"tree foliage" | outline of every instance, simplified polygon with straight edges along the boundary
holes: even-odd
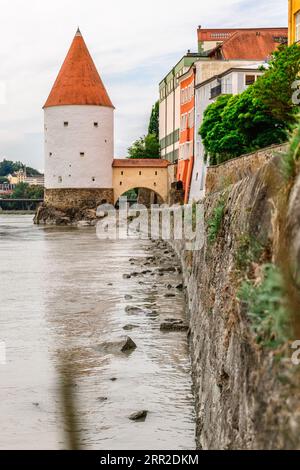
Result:
[[[278,144],[287,140],[289,132],[299,109],[292,103],[292,83],[296,80],[300,66],[300,49],[297,45],[288,47],[281,47],[274,55],[270,63],[270,68],[251,86],[239,95],[222,95],[206,109],[202,126],[199,131],[202,138],[206,153],[210,158],[210,164],[218,164],[235,157],[274,144]]]
[[[288,47],[282,46],[274,53],[269,65],[269,69],[265,71],[264,75],[258,79],[254,86],[254,92],[256,97],[261,100],[266,107],[268,111],[274,118],[287,123],[292,124],[297,120],[298,107],[294,105],[292,101],[293,89],[293,85],[299,76],[300,66],[300,49],[298,45],[294,44]]]
[[[27,166],[21,162],[12,162],[14,161],[4,159],[0,164],[0,176],[6,177],[4,176],[6,176],[22,169],[25,170],[26,167],[26,170],[27,176],[34,176],[41,175],[41,173],[37,170],[28,166]]]
[[[160,158],[159,151],[159,143],[157,137],[153,134],[149,134],[146,136],[142,137],[134,142],[128,150],[129,158],[137,159],[140,158],[146,158],[153,159]]]
[[[159,137],[159,101],[157,101],[152,108],[148,130],[148,134],[151,135],[151,134],[156,136],[158,141]]]
[[[155,159],[160,158],[159,132],[159,102],[156,102],[152,109],[148,129],[148,135],[141,137],[135,141],[133,143],[128,149],[128,154],[129,158],[137,159],[140,158],[146,158]]]
[[[44,188],[41,186],[31,186],[27,183],[22,182],[18,184],[17,184],[11,196],[11,198],[16,199],[23,199],[21,198],[30,199],[42,199],[44,195]]]

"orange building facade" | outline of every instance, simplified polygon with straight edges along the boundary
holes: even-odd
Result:
[[[180,81],[180,130],[179,153],[177,176],[177,181],[182,181],[185,194],[185,198],[184,203],[188,202],[194,159],[194,138],[195,94],[195,69],[193,65],[182,77]]]

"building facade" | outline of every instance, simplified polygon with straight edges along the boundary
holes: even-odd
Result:
[[[172,163],[177,162],[179,157],[180,123],[180,110],[181,102],[180,79],[189,69],[194,62],[200,58],[199,54],[188,53],[183,57],[160,83],[159,86],[159,100],[160,104],[159,109],[159,133],[161,153],[161,158],[167,159]]]
[[[300,42],[300,0],[289,0],[289,44],[297,43]]]
[[[45,200],[50,204],[56,205],[56,201],[61,203],[61,195],[68,191],[68,200],[72,205],[72,194],[74,194],[74,204],[80,202],[79,191],[88,202],[93,201],[96,205],[105,200],[113,201],[112,178],[112,166],[114,147],[114,108],[87,48],[81,34],[78,29],[65,60],[44,107],[45,157]]]
[[[255,82],[257,77],[264,73],[258,68],[265,63],[253,63],[249,62],[241,64],[242,61],[234,61],[230,62],[219,62],[220,72],[223,67],[223,72],[203,80],[208,75],[207,70],[201,70],[201,64],[198,64],[198,69],[196,74],[197,80],[195,91],[195,153],[194,164],[190,189],[189,201],[191,202],[200,200],[205,195],[205,178],[206,172],[205,151],[199,131],[203,121],[204,113],[208,106],[216,100],[220,95],[229,94],[235,95],[243,92],[247,87]]]
[[[166,158],[172,163],[178,162],[179,157],[180,135],[180,128],[181,114],[180,109],[181,103],[180,86],[181,78],[190,68],[195,62],[208,60],[207,55],[210,50],[223,42],[228,36],[229,31],[232,33],[237,30],[211,29],[203,29],[199,26],[198,31],[198,52],[187,52],[168,73],[159,84],[159,100],[160,104],[159,109],[159,133],[161,153],[161,158]]]
[[[183,187],[185,194],[184,202],[187,203],[189,194],[191,177],[194,159],[194,126],[195,104],[195,67],[193,66],[180,78],[180,129],[179,150],[179,154],[177,172],[177,181],[181,181],[183,183]]]

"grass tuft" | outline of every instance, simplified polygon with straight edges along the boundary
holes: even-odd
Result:
[[[248,315],[251,321],[251,327],[257,339],[257,343],[267,348],[275,349],[287,341],[290,337],[290,317],[287,304],[283,278],[279,269],[273,264],[266,264],[262,266],[262,280],[257,284],[249,280],[244,281],[241,286],[238,295],[239,300],[244,303]]]
[[[224,197],[222,197],[218,202],[215,208],[214,209],[213,214],[212,216],[208,222],[208,240],[210,244],[213,244],[216,240],[220,231],[222,224],[224,216],[226,202]]]

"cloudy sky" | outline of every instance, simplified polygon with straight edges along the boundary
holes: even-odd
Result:
[[[141,0],[83,0],[52,0],[48,2],[39,0],[0,0],[0,161],[3,157],[24,162],[43,170],[43,115],[42,108],[76,31],[79,26],[116,109],[115,122],[115,157],[125,156],[128,146],[137,138],[145,133],[151,107],[158,95],[158,84],[174,63],[189,49],[197,51],[197,38],[196,31],[199,23],[204,27],[228,27],[287,26],[287,0],[213,0],[207,1],[191,0],[185,4],[180,0],[152,0],[148,2]]]

